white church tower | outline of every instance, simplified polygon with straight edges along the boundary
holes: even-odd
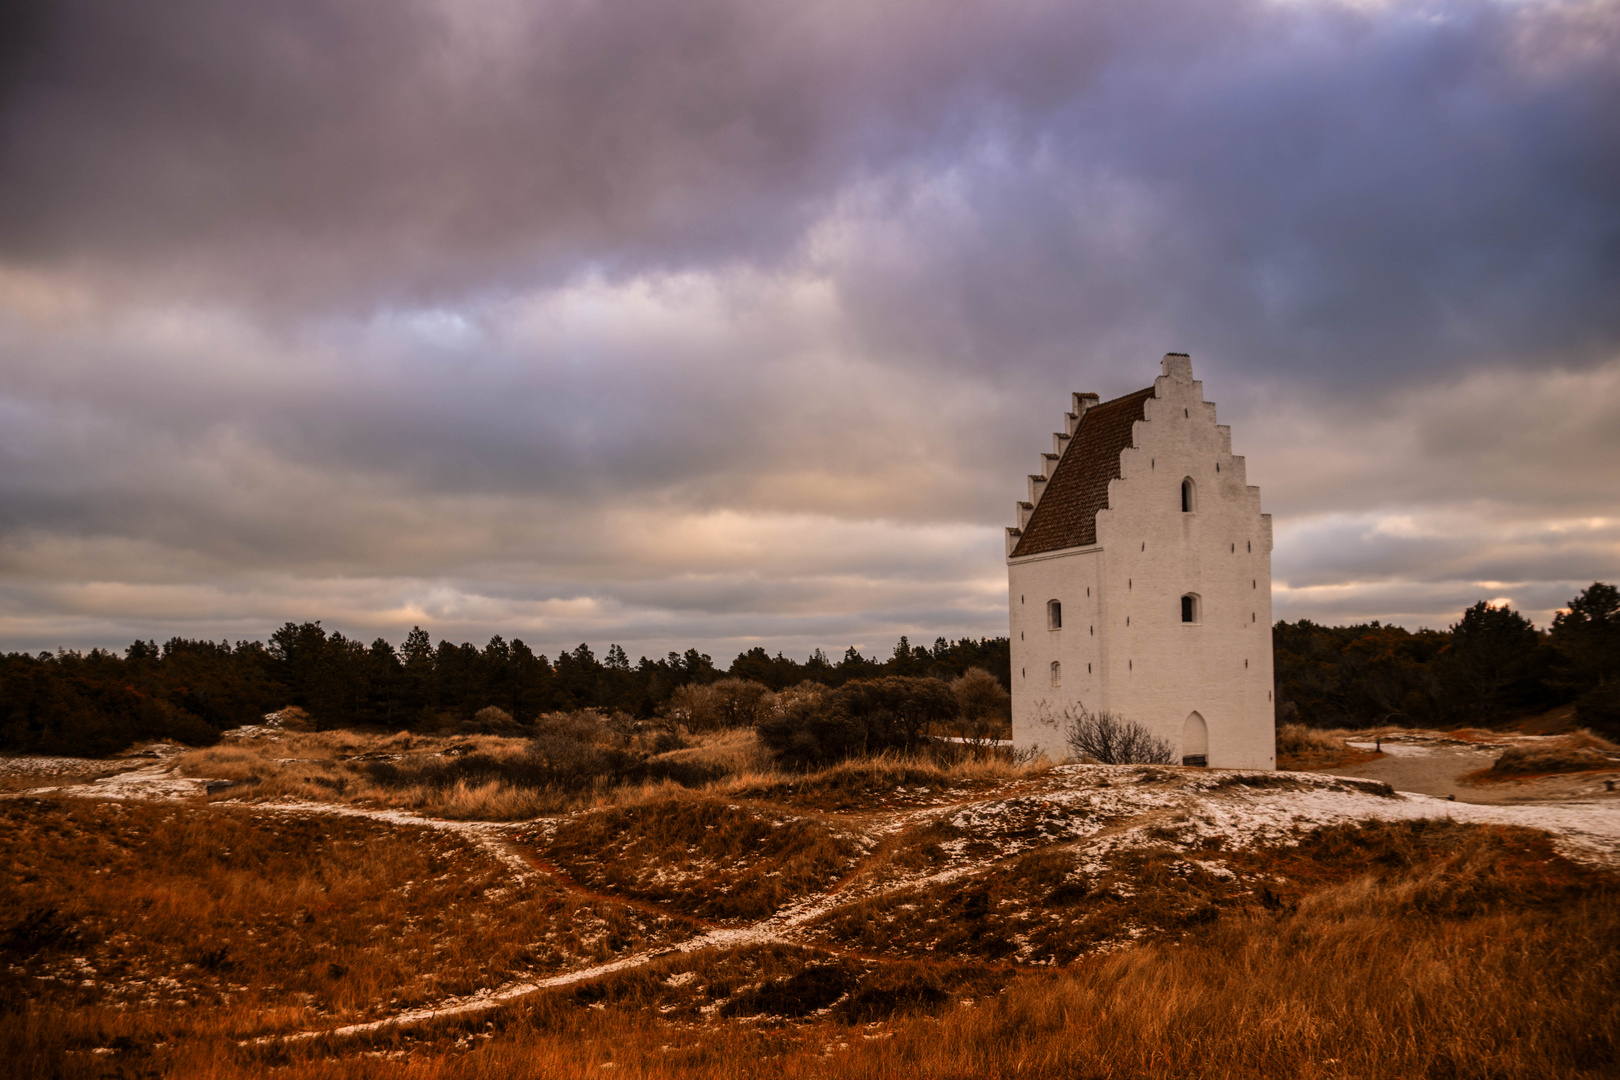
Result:
[[[1056,716],[1076,703],[1140,724],[1175,747],[1184,764],[1239,768],[1275,768],[1270,577],[1271,517],[1261,512],[1259,488],[1246,485],[1244,458],[1232,455],[1229,427],[1219,425],[1185,354],[1170,353],[1152,387],[1100,404],[1096,394],[1078,394],[1037,475],[1030,476],[1028,501],[1018,504],[1018,528],[1008,528],[1013,738],[1020,747],[1038,746],[1057,759],[1069,754]]]

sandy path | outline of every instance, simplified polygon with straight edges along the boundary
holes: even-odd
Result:
[[[1326,774],[1373,779],[1390,784],[1395,790],[1444,798],[1455,798],[1456,802],[1489,805],[1534,804],[1581,801],[1620,802],[1620,791],[1609,791],[1604,781],[1620,779],[1620,771],[1538,777],[1519,780],[1464,782],[1464,776],[1490,767],[1508,745],[1530,743],[1540,740],[1506,736],[1500,744],[1468,744],[1442,739],[1385,739],[1381,756],[1348,768],[1319,770]],[[1373,750],[1374,743],[1351,742],[1354,747]]]

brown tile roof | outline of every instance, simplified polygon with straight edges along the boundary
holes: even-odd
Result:
[[[1108,482],[1120,477],[1120,452],[1132,445],[1132,424],[1143,418],[1145,401],[1154,395],[1153,386],[1087,409],[1012,553],[1013,558],[1096,543],[1096,513],[1108,505]]]

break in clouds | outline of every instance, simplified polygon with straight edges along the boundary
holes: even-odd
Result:
[[[1150,383],[1163,351],[1188,351],[1276,521],[1277,616],[1444,626],[1476,599],[1508,599],[1541,624],[1578,589],[1620,570],[1620,7],[1611,2],[1248,2],[767,4],[726,0],[584,4],[167,1],[136,6],[89,0],[22,9],[0,49],[0,646],[123,645],[136,636],[260,637],[288,618],[397,641],[414,623],[459,641],[503,633],[552,652],[582,640],[656,654],[697,643],[723,661],[742,648],[886,651],[895,639],[1005,633],[1004,526],[1074,389],[1114,396]]]

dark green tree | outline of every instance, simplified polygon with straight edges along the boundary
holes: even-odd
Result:
[[[1466,610],[1462,619],[1451,627],[1451,644],[1437,659],[1442,686],[1450,693],[1453,705],[1468,719],[1489,724],[1509,706],[1522,700],[1540,638],[1531,622],[1507,605],[1496,607],[1482,600]]]

